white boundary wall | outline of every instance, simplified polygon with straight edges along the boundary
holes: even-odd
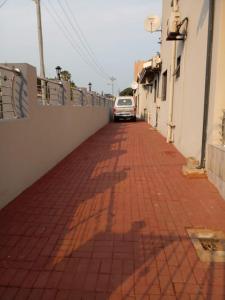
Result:
[[[41,106],[37,100],[36,82],[37,80],[35,68],[26,64],[20,65],[20,67],[27,83],[28,115],[26,118],[11,120],[0,120],[0,135],[1,139],[0,156],[0,209],[7,204],[28,187],[52,168],[85,140],[109,122],[110,109],[109,105],[93,106],[72,106],[67,99],[67,105],[59,106]]]

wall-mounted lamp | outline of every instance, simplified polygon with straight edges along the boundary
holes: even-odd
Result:
[[[58,80],[61,80],[61,72],[62,68],[59,66],[58,66],[54,69],[56,69],[56,72]]]

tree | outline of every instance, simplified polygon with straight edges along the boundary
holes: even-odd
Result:
[[[71,88],[75,88],[76,86],[76,85],[71,79],[71,73],[69,72],[70,71],[64,70],[60,72],[60,76],[62,80],[67,81],[71,82],[70,83]]]
[[[133,96],[133,92],[132,88],[129,87],[120,92],[120,96]]]
[[[71,88],[76,88],[76,85],[72,80],[70,84],[71,86]]]
[[[61,79],[65,81],[70,81],[71,77],[71,73],[69,71],[65,70],[64,70],[60,72]]]

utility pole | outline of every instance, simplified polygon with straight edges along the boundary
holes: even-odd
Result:
[[[43,78],[45,78],[45,73],[44,56],[43,43],[42,26],[41,15],[41,11],[40,0],[33,0],[36,4],[37,21],[38,31],[38,36],[39,48],[40,66],[40,76]]]
[[[117,79],[115,78],[113,76],[111,77],[110,78],[112,89],[112,96],[114,96],[114,81]]]

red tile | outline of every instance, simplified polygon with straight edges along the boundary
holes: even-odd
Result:
[[[57,293],[56,298],[54,299],[59,300],[68,300],[68,299],[70,292],[71,291],[65,290],[59,290]]]
[[[41,300],[54,300],[56,299],[57,289],[53,290],[55,289],[45,289],[43,294]]]
[[[86,278],[84,288],[87,291],[95,291],[96,289],[97,281],[97,277],[98,275],[93,273],[89,273]]]
[[[60,281],[59,282],[58,288],[61,289],[67,290],[72,289],[73,289],[74,285],[74,275],[70,273],[63,273],[63,276],[62,276]]]
[[[27,288],[32,288],[40,273],[37,271],[29,271],[27,275],[21,285],[22,287]]]
[[[108,291],[109,283],[109,279],[110,279],[109,275],[105,274],[100,274],[98,277],[97,282],[96,291],[101,292],[106,292]]]
[[[1,272],[0,277],[0,286],[8,286],[15,275],[16,274],[16,270],[14,269],[5,269],[4,271],[4,268]]]
[[[118,274],[111,274],[109,284],[109,291],[114,292],[117,294],[122,294],[122,275]]]
[[[18,288],[12,287],[8,288],[6,288],[0,299],[5,300],[13,300],[18,292]]]
[[[35,288],[44,288],[46,286],[48,279],[50,275],[50,272],[46,271],[41,271],[38,276],[33,286]]]
[[[171,282],[171,277],[169,276],[159,276],[159,282],[160,286],[161,294],[166,295],[173,296],[175,293],[172,281]]]
[[[21,287],[16,295],[15,299],[13,300],[26,300],[28,299],[31,292],[31,289],[22,288]]]
[[[224,299],[224,271],[222,265],[211,266],[199,261],[186,231],[186,227],[200,227],[225,230],[225,203],[207,179],[193,179],[182,177],[181,170],[186,161],[183,156],[156,131],[144,122],[122,122],[108,125],[95,134],[82,144],[48,173],[25,191],[0,212],[0,300],[5,291],[7,297],[17,297],[14,299],[65,299],[81,296],[85,299],[140,299],[192,299],[198,298]]]
[[[6,287],[0,287],[0,300],[1,298],[1,297],[6,289]]]
[[[31,300],[40,300],[42,298],[43,294],[43,289],[32,289],[31,293],[30,294],[28,299]]]
[[[123,275],[122,280],[122,294],[126,296],[133,296],[139,294],[137,293],[136,292],[136,286],[134,281],[134,277],[133,275],[129,276]],[[144,288],[146,288],[147,285],[145,284]]]
[[[63,275],[63,273],[61,272],[52,271],[49,275],[46,285],[46,288],[52,289],[56,289],[58,286],[61,279]]]
[[[100,269],[101,261],[100,259],[94,259],[92,260],[91,260],[89,265],[88,272],[91,273],[98,273]]]
[[[10,281],[9,285],[14,286],[18,286],[19,288],[22,284],[28,273],[28,270],[17,270],[14,276]]]
[[[101,264],[100,273],[106,274],[110,274],[112,269],[112,260],[102,260]]]

